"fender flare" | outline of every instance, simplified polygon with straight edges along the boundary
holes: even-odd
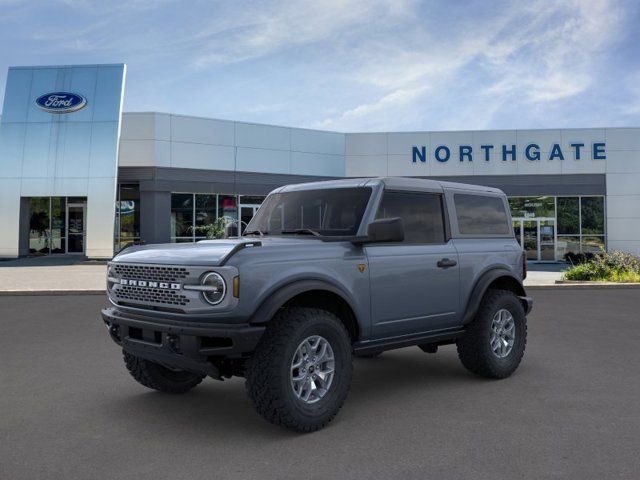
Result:
[[[463,319],[463,324],[467,324],[473,320],[479,308],[483,298],[490,285],[496,280],[500,278],[507,278],[513,281],[517,287],[516,295],[523,301],[523,297],[527,297],[521,280],[514,276],[512,272],[504,268],[494,268],[483,273],[476,283],[468,299],[465,312]],[[526,305],[524,310],[527,310]]]
[[[357,328],[362,328],[358,317],[352,303],[347,295],[338,287],[326,281],[310,279],[308,280],[297,280],[284,285],[277,289],[268,296],[253,313],[250,318],[249,323],[254,324],[259,324],[268,322],[279,309],[288,301],[296,296],[305,292],[316,290],[322,290],[330,292],[340,297],[349,307],[353,313],[354,318],[360,327]]]

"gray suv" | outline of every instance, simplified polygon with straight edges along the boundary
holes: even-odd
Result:
[[[455,344],[462,364],[473,373],[490,378],[504,378],[514,373],[524,354],[527,333],[526,316],[533,306],[521,283],[526,273],[526,259],[514,236],[506,196],[498,189],[429,180],[402,178],[379,178],[330,181],[286,186],[272,191],[240,237],[186,244],[149,245],[128,248],[115,256],[108,266],[107,293],[112,305],[101,312],[111,337],[122,349],[127,370],[143,386],[169,393],[186,393],[208,376],[220,380],[234,376],[245,377],[247,392],[258,412],[270,422],[301,431],[313,431],[324,427],[338,412],[346,398],[351,380],[353,356],[375,357],[386,350],[414,346],[432,354],[442,345]]]

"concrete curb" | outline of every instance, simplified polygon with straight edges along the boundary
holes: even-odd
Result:
[[[583,283],[562,283],[538,285],[533,285],[525,286],[525,290],[546,290],[550,289],[567,290],[596,289],[640,289],[640,283],[623,283],[585,282]]]
[[[590,281],[568,280],[556,280],[554,284],[561,285],[611,285],[609,284],[618,285],[640,285],[640,282],[621,282],[599,281]]]
[[[59,295],[106,295],[106,290],[17,290],[13,291],[9,290],[0,291],[0,297],[5,296],[36,296]]]

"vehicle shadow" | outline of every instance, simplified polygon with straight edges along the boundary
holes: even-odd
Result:
[[[136,394],[123,394],[100,407],[103,414],[111,415],[128,430],[138,429],[148,436],[153,429],[160,435],[169,430],[178,435],[182,432],[192,438],[202,435],[203,439],[209,439],[213,436],[231,438],[250,434],[272,439],[287,438],[298,434],[269,424],[261,419],[255,411],[245,392],[244,379],[236,378],[222,382],[208,380],[186,395],[169,395],[143,390]],[[449,352],[445,355],[430,355],[419,352],[386,352],[382,357],[372,359],[356,358],[354,362],[354,374],[347,404],[356,404],[365,399],[369,406],[395,404],[401,412],[403,400],[409,402],[413,396],[430,390],[462,388],[470,382],[487,382],[471,375],[462,368],[453,352]]]
[[[349,399],[379,398],[381,402],[386,402],[390,396],[408,396],[433,389],[454,388],[461,387],[469,382],[486,382],[486,380],[472,375],[463,368],[459,361],[455,352],[455,347],[448,347],[446,353],[429,354],[421,352],[417,347],[397,351],[385,352],[380,358],[356,358],[354,365],[354,372]]]

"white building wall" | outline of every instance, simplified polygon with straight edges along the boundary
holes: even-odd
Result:
[[[349,177],[386,175],[399,176],[507,175],[530,174],[547,174],[606,173],[607,160],[592,160],[591,150],[593,142],[607,142],[606,152],[612,151],[604,129],[569,129],[565,130],[526,130],[380,133],[346,133],[345,173]],[[532,143],[539,144],[541,158],[538,162],[525,159],[525,148]],[[434,157],[436,148],[442,145],[448,146],[452,157],[446,162],[438,162]],[[414,163],[411,150],[415,146],[426,146],[427,161]],[[459,146],[472,146],[473,161],[459,161]],[[502,160],[502,145],[509,147],[516,144],[516,160],[512,161],[510,155],[506,161]],[[560,144],[565,160],[549,159],[553,144]],[[584,143],[581,160],[576,160],[570,144],[578,141]],[[494,145],[490,152],[490,160],[486,161],[481,145]]]
[[[345,134],[339,133],[220,120],[159,113],[124,113],[123,118],[123,128],[119,161],[119,166],[149,166],[200,169],[340,177],[344,175],[344,160]]]
[[[607,186],[607,222],[608,244],[609,249],[618,249],[635,253],[640,255],[640,128],[616,128],[606,130],[607,146],[606,182]]]

